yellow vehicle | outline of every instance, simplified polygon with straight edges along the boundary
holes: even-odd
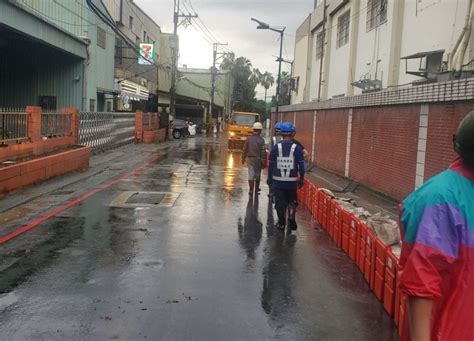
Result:
[[[234,112],[230,120],[228,127],[228,149],[237,149],[242,150],[245,141],[253,132],[253,124],[256,122],[260,122],[260,116],[258,113],[246,112]]]

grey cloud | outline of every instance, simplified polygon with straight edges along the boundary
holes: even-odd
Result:
[[[293,59],[294,39],[296,30],[306,17],[312,10],[313,0],[296,0],[292,1],[264,0],[257,1],[245,0],[221,0],[217,1],[207,0],[186,0],[185,3],[191,2],[194,8],[200,17],[212,32],[221,40],[229,43],[229,49],[233,50],[237,55],[242,55],[251,60],[253,65],[263,71],[269,71],[276,74],[278,66],[273,55],[277,55],[279,51],[278,33],[264,30],[256,30],[256,24],[250,21],[251,16],[263,21],[275,27],[286,26],[284,58]],[[172,25],[173,0],[136,0],[137,4],[143,8],[163,29],[169,31]],[[179,35],[185,35],[194,29],[189,27],[185,29],[180,28]],[[191,66],[208,68],[212,60],[206,64]],[[183,60],[192,60],[192,56],[181,55]],[[210,49],[210,45],[203,41],[203,49]],[[289,66],[284,65],[283,70],[289,70]]]

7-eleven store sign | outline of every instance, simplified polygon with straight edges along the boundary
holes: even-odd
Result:
[[[121,82],[120,83],[120,92],[121,96],[127,99],[136,101],[143,100],[148,100],[149,96],[149,92],[147,88],[130,81],[125,80]]]
[[[139,51],[138,64],[143,65],[154,65],[154,44],[150,43],[143,42],[139,42]]]

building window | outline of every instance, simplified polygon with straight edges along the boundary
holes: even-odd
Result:
[[[379,26],[387,21],[387,0],[368,0],[367,13],[367,32]]]
[[[324,39],[323,41],[324,36],[323,31],[319,32],[318,31],[316,38],[316,60],[322,59],[321,58],[323,53],[324,43]]]
[[[89,110],[90,112],[94,112],[95,110],[95,106],[96,100],[94,99],[90,99]]]
[[[107,112],[112,112],[112,103],[111,101],[107,101],[106,104],[106,108]]]
[[[132,32],[133,30],[133,19],[135,19],[131,16],[129,16],[129,28]]]
[[[105,49],[106,47],[106,31],[100,27],[97,27],[97,45],[102,48]]]
[[[345,45],[349,42],[349,38],[350,16],[350,11],[347,11],[338,18],[337,33],[337,48],[341,47]]]

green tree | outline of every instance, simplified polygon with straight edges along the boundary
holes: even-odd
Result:
[[[270,87],[272,87],[275,81],[275,80],[272,74],[268,72],[264,72],[261,77],[260,84],[264,87],[265,91],[265,103],[267,100],[267,92]]]
[[[264,72],[262,75],[261,73],[260,84],[264,87],[265,91],[264,101],[265,103],[265,118],[269,118],[268,110],[267,105],[268,107],[267,98],[267,92],[270,87],[272,87],[275,81],[275,80],[272,74],[268,72]]]
[[[255,89],[259,82],[258,82],[260,71],[257,69],[253,69],[250,60],[244,57],[235,58],[234,53],[225,57],[222,62],[220,68],[223,70],[229,70],[235,80],[233,97],[234,99],[234,109],[242,111],[252,111],[255,99]]]
[[[290,103],[290,95],[291,87],[290,83],[291,79],[291,75],[288,72],[284,71],[281,74],[280,96],[279,104],[282,105],[289,105]],[[272,106],[276,106],[276,96],[272,96]]]

